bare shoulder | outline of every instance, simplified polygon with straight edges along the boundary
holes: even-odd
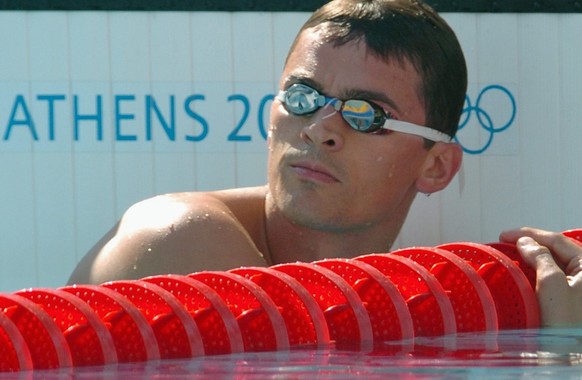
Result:
[[[234,222],[241,223],[246,227],[247,222],[252,224],[263,212],[265,192],[263,187],[254,187],[208,192],[195,192],[173,193],[161,195],[144,200],[133,205],[126,211],[120,222],[120,229],[137,230],[155,230],[161,228],[174,228],[184,225],[189,225],[199,223],[206,224],[218,221]]]
[[[224,270],[239,266],[258,265],[267,265],[261,253],[264,237],[264,199],[266,190],[262,187],[256,187],[210,192],[175,193],[157,196],[137,203],[129,208],[118,223],[81,261],[69,279],[69,283],[98,283],[118,279],[141,278],[149,275],[171,273],[185,274],[203,270]]]

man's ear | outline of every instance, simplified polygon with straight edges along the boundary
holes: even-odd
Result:
[[[422,168],[419,176],[416,182],[416,186],[418,191],[423,193],[430,194],[444,189],[451,181],[460,168],[462,160],[462,149],[457,143],[449,143],[437,142],[429,151]]]

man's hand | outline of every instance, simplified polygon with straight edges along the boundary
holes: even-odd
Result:
[[[520,229],[504,231],[500,236],[501,241],[516,244],[519,252],[526,263],[536,270],[537,278],[536,291],[540,307],[542,327],[582,327],[582,244],[560,233],[525,227]]]

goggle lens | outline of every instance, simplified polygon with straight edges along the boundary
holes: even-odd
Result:
[[[283,102],[288,110],[294,114],[299,115],[303,115],[314,112],[324,104],[319,105],[318,99],[321,95],[315,90],[309,87],[302,85],[293,85],[285,92]]]
[[[340,109],[341,115],[352,128],[359,131],[369,131],[371,128],[378,129],[373,127],[378,117],[381,120],[383,116],[382,113],[369,103],[363,100],[351,99],[343,102]]]

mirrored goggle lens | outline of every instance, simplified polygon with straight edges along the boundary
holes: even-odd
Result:
[[[343,117],[352,128],[361,131],[369,131],[377,129],[381,126],[382,113],[367,101],[354,99],[343,101],[340,111]]]
[[[318,97],[320,96],[315,90],[308,88],[304,86],[293,86],[285,93],[285,104],[288,109],[293,113],[297,115],[301,115],[313,112],[318,109]]]

